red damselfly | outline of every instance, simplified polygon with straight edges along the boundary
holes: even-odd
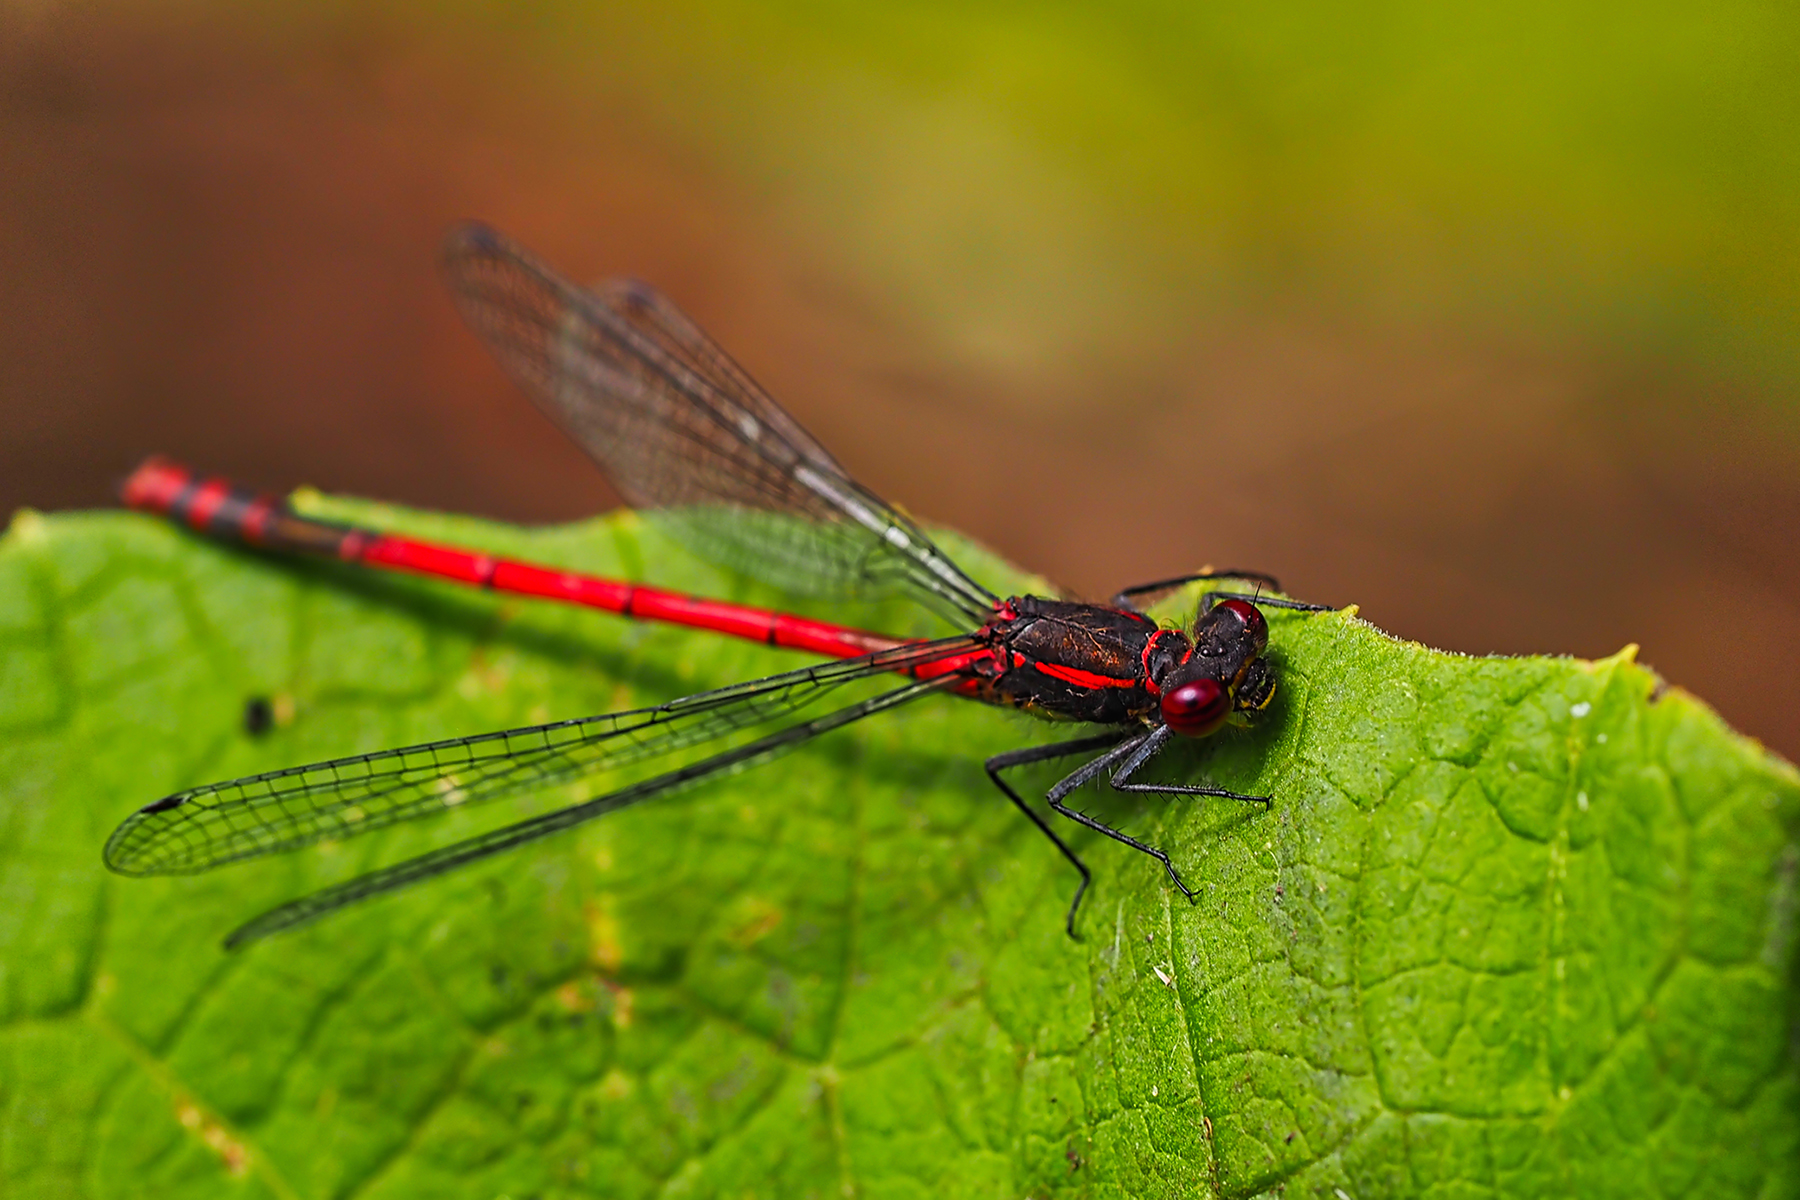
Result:
[[[1211,735],[1234,713],[1266,708],[1275,690],[1261,605],[1316,611],[1325,608],[1260,594],[1277,581],[1256,571],[1205,571],[1126,589],[1105,605],[1033,596],[998,597],[970,578],[910,519],[861,485],[667,298],[635,281],[585,289],[567,281],[488,227],[470,224],[451,236],[444,263],[461,310],[523,390],[596,459],[625,499],[708,558],[793,591],[866,596],[904,594],[973,632],[931,640],[910,639],[506,559],[318,519],[157,458],[142,465],[122,488],[125,501],[211,535],[274,551],[310,553],[746,638],[838,659],[640,709],[361,754],[185,790],[152,803],[126,819],[106,842],[105,863],[125,875],[188,873],[346,837],[467,805],[521,795],[740,735],[728,748],[562,809],[475,836],[289,902],[238,928],[226,941],[238,946],[787,750],[819,735],[937,692],[1104,728],[1074,739],[998,754],[984,764],[991,780],[1081,875],[1065,921],[1070,935],[1092,874],[1078,855],[1003,776],[1011,768],[1079,755],[1094,755],[1046,793],[1053,811],[1157,859],[1183,895],[1195,897],[1166,853],[1064,803],[1072,791],[1102,776],[1119,791],[1271,802],[1220,787],[1136,782],[1133,777],[1174,737]],[[1141,610],[1154,596],[1209,578],[1255,584],[1258,592],[1208,591],[1189,630],[1164,628]],[[802,721],[802,710],[851,683],[887,675],[904,679],[894,688]]]

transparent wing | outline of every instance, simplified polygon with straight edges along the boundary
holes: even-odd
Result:
[[[829,731],[909,701],[954,681],[953,675],[916,682],[839,709],[802,724],[792,725],[749,743],[664,774],[546,814],[476,836],[363,875],[276,907],[231,932],[224,944],[230,949],[306,923],[343,908],[414,884],[563,831],[645,799],[665,795],[717,775],[768,758]]]
[[[945,662],[981,651],[975,639],[957,636],[814,666],[695,695],[655,707],[427,743],[280,770],[178,792],[149,805],[126,819],[108,839],[103,858],[110,869],[130,875],[195,873],[240,860],[292,850],[329,839],[341,839],[470,804],[485,803],[574,781],[596,771],[642,762],[789,715],[852,681],[892,672],[915,673],[936,663],[939,680],[952,678]]]
[[[627,501],[708,557],[798,593],[850,595],[906,592],[937,610],[968,620],[983,620],[997,598],[965,575],[912,521],[859,484],[744,371],[664,296],[643,284],[621,280],[590,291],[564,279],[489,227],[473,223],[454,232],[445,249],[446,270],[461,310],[523,390],[598,462]]]

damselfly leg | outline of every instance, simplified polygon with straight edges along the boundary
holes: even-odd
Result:
[[[1272,575],[1260,571],[1235,569],[1208,569],[1198,572],[1123,588],[1112,597],[1111,604],[1140,611],[1154,604],[1160,599],[1191,583],[1222,579],[1243,580],[1264,585],[1275,592],[1280,590],[1279,581]]]
[[[1304,612],[1324,612],[1335,611],[1333,606],[1250,593],[1227,591],[1214,591],[1203,594],[1199,611],[1203,614],[1210,611],[1220,600],[1237,599],[1252,603],[1259,607],[1269,607]]]
[[[1108,732],[1079,739],[1011,751],[987,758],[985,767],[990,779],[1045,836],[1077,870],[1081,878],[1067,914],[1066,928],[1070,937],[1075,937],[1075,920],[1078,909],[1091,880],[1091,872],[1079,856],[1043,818],[1001,775],[1002,771],[1031,764],[1084,754],[1112,745],[1119,741],[1118,732]]]
[[[1174,732],[1164,725],[1122,739],[1114,732],[1003,753],[987,759],[985,769],[996,786],[1026,815],[1078,871],[1082,877],[1067,914],[1066,929],[1072,938],[1075,934],[1075,918],[1092,876],[1085,863],[1001,775],[1003,770],[1105,749],[1104,753],[1086,763],[1053,786],[1045,796],[1052,809],[1062,815],[1152,857],[1163,865],[1173,883],[1191,902],[1196,895],[1183,881],[1167,853],[1062,803],[1069,794],[1105,773],[1114,791],[1142,794],[1219,797],[1270,807],[1271,798],[1205,785],[1135,783],[1131,778],[1166,746]]]

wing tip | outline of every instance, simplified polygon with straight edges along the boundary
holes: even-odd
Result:
[[[104,865],[114,873],[130,876],[141,876],[168,873],[169,867],[149,862],[145,851],[156,842],[155,829],[145,830],[146,819],[181,808],[193,795],[183,792],[161,798],[143,807],[126,818],[107,839],[102,855]],[[167,828],[159,823],[158,827]]]
[[[136,851],[130,844],[138,826],[138,820],[136,814],[119,826],[108,839],[103,849],[102,860],[107,869],[116,874],[131,876],[140,876],[152,873],[144,868]]]

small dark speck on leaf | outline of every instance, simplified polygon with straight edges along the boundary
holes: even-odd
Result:
[[[1071,1144],[1066,1150],[1065,1157],[1069,1164],[1072,1173],[1080,1170],[1084,1163],[1083,1158],[1074,1149]]]
[[[1275,896],[1278,901],[1285,897],[1285,890],[1284,886],[1279,884],[1275,886],[1274,892]]]
[[[244,731],[252,737],[259,737],[270,731],[274,724],[274,710],[270,700],[263,696],[253,696],[245,702],[242,719]]]
[[[1284,1143],[1291,1145],[1297,1135],[1297,1131],[1291,1131],[1284,1137]]]

